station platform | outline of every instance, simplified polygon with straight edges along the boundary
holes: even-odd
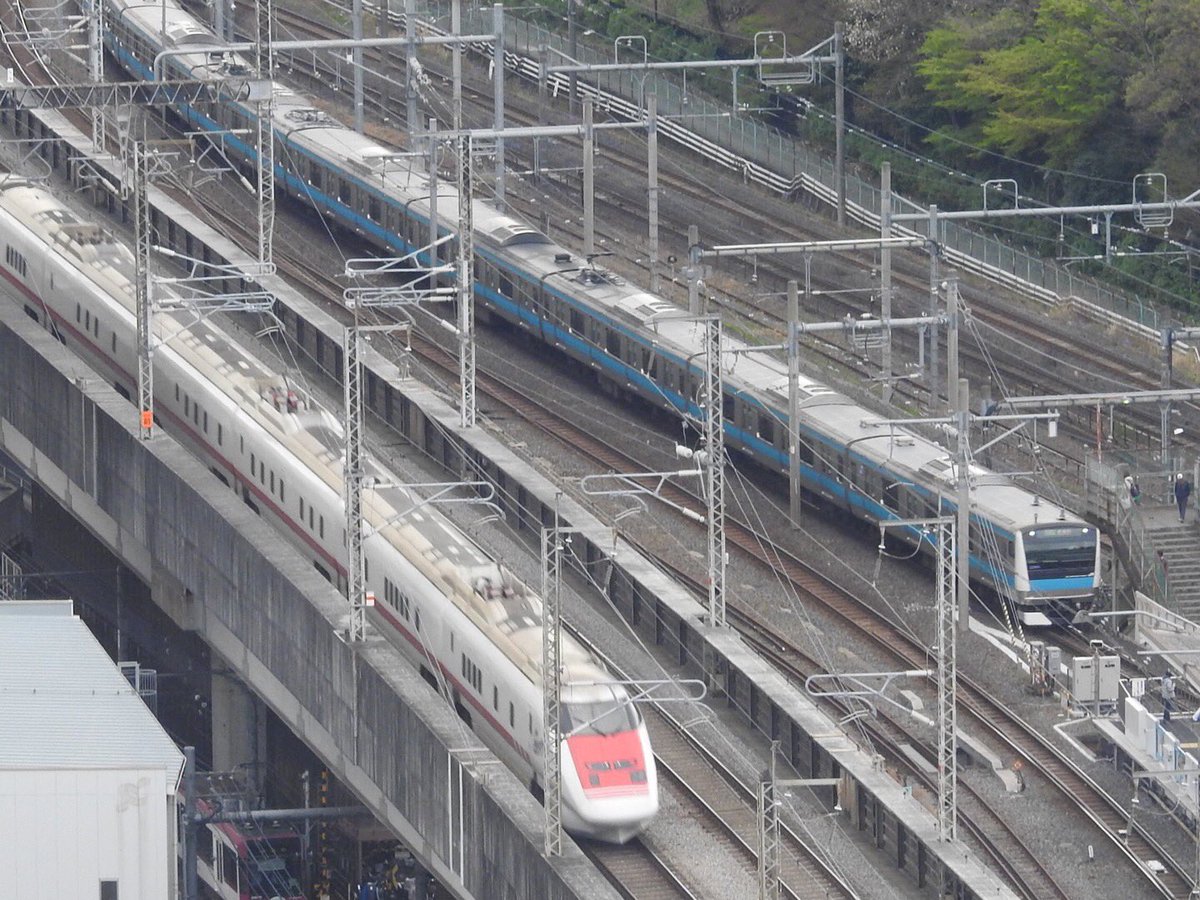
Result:
[[[1116,761],[1121,770],[1144,775],[1140,779],[1140,790],[1157,799],[1164,810],[1186,828],[1195,830],[1200,817],[1200,774],[1196,774],[1200,764],[1196,758],[1200,753],[1200,723],[1194,723],[1188,713],[1163,724],[1159,709],[1151,709],[1136,698],[1126,697],[1120,719],[1095,718],[1092,723],[1102,739],[1114,748]],[[1172,774],[1183,770],[1191,774]],[[1154,773],[1154,777],[1144,777],[1146,773]]]
[[[1141,592],[1136,592],[1134,608],[1128,612],[1133,624],[1126,636],[1132,651],[1145,661],[1144,670],[1156,677],[1168,668],[1177,678],[1175,709],[1169,722],[1163,722],[1157,677],[1131,682],[1132,691],[1122,699],[1119,718],[1097,718],[1092,721],[1100,736],[1115,749],[1117,762],[1129,772],[1161,773],[1161,777],[1142,778],[1142,785],[1188,828],[1195,828],[1200,819],[1200,725],[1191,717],[1200,707],[1200,625],[1163,606]],[[1192,774],[1171,774],[1188,770]]]

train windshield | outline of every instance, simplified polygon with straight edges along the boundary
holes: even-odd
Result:
[[[561,727],[565,735],[609,735],[635,729],[640,721],[640,716],[635,707],[623,690],[619,691],[611,687],[588,690],[589,700],[576,700],[563,703]],[[602,698],[596,691],[604,691],[610,695]]]
[[[1057,526],[1031,529],[1024,534],[1025,554],[1029,577],[1033,579],[1090,575],[1094,573],[1096,562],[1096,548],[1098,536],[1096,529],[1084,526]]]

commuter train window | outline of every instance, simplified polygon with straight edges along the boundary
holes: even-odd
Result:
[[[514,294],[511,280],[506,274],[500,274],[499,281],[499,290],[505,297],[512,298]]]
[[[725,392],[722,397],[722,415],[726,421],[733,421],[735,417],[735,399],[732,394]]]
[[[606,334],[606,348],[609,354],[616,356],[620,356],[620,341],[621,337],[619,332],[614,329],[609,329]]]
[[[381,200],[377,197],[373,196],[369,198],[368,211],[368,217],[374,221],[379,221],[381,217]]]
[[[889,509],[895,511],[899,511],[900,507],[899,487],[898,483],[893,482],[884,486],[882,499],[885,506]]]
[[[766,411],[759,411],[758,418],[758,435],[763,441],[774,446],[775,442],[776,422]]]
[[[798,454],[802,462],[813,464],[815,460],[815,453],[811,443],[802,439],[797,442],[798,450]]]
[[[585,319],[581,311],[571,306],[569,313],[569,319],[570,329],[573,333],[582,334],[585,329]]]

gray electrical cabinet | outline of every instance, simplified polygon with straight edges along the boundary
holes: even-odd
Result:
[[[1071,685],[1072,699],[1079,704],[1095,704],[1098,699],[1101,704],[1116,706],[1119,697],[1120,665],[1120,656],[1093,656],[1073,657],[1071,667]]]

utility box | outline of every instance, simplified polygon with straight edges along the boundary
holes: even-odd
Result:
[[[1047,673],[1051,683],[1057,682],[1062,676],[1062,651],[1058,646],[1048,645],[1044,649],[1044,668]]]
[[[1071,665],[1071,691],[1074,702],[1081,705],[1094,705],[1098,702],[1103,707],[1116,708],[1119,693],[1120,671],[1120,657],[1115,655],[1073,657]]]

